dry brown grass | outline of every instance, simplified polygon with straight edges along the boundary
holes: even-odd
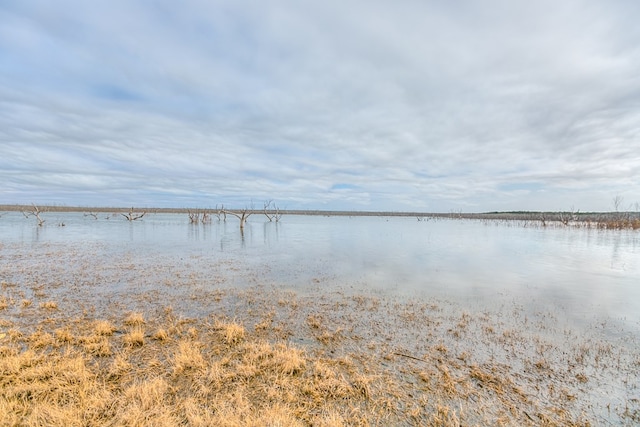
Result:
[[[629,229],[636,230],[640,229],[640,218],[616,218],[615,219],[603,220],[597,222],[597,228],[606,229],[618,230]]]
[[[145,322],[144,317],[142,313],[134,312],[128,315],[124,320],[124,324],[130,326],[143,325]]]
[[[84,351],[87,353],[97,357],[106,357],[111,356],[112,352],[111,344],[107,337],[99,335],[91,335],[93,336],[80,337],[78,340],[83,346]]]
[[[317,347],[304,348],[278,338],[277,327],[264,326],[251,331],[238,321],[219,316],[212,325],[205,319],[177,319],[168,313],[164,319],[144,320],[143,313],[134,313],[116,324],[104,320],[76,319],[51,324],[44,318],[33,333],[14,329],[0,345],[0,425],[43,425],[226,426],[296,426],[403,425],[452,426],[481,424],[534,425],[513,408],[529,404],[505,371],[489,366],[463,365],[442,343],[432,345],[429,353],[414,358],[401,355],[385,360],[363,351],[338,356],[334,353],[348,338],[346,331],[340,341],[330,340]],[[549,425],[570,425],[571,416],[568,412],[561,415],[538,408],[537,420],[547,420]],[[312,333],[326,333],[325,322],[305,315],[302,320]],[[147,337],[145,330],[148,326],[157,331]],[[572,394],[562,391],[567,401]]]
[[[152,337],[154,340],[163,341],[168,339],[169,337],[168,333],[167,332],[164,328],[160,328],[154,333]]]
[[[313,358],[303,350],[285,342],[272,343],[249,335],[244,327],[236,322],[221,322],[209,333],[202,324],[199,332],[206,338],[202,342],[180,337],[180,330],[167,325],[162,329],[167,336],[161,340],[144,341],[144,328],[139,322],[127,322],[128,332],[121,338],[98,320],[85,325],[75,323],[56,329],[53,335],[45,331],[37,331],[29,335],[17,334],[0,351],[0,417],[2,425],[161,425],[245,425],[249,426],[272,425],[292,426],[319,425],[368,425],[366,413],[380,411],[372,403],[375,398],[372,388],[377,378],[357,371],[353,362],[335,362],[321,358]],[[176,336],[168,335],[172,329]]]
[[[0,426],[84,425],[181,426],[380,426],[393,425],[458,426],[487,425],[524,426],[582,426],[599,419],[588,413],[591,402],[583,396],[611,373],[608,367],[614,365],[630,383],[639,376],[640,362],[637,352],[621,357],[620,349],[596,340],[579,340],[557,352],[530,321],[524,324],[489,314],[454,309],[447,303],[409,303],[342,294],[309,298],[284,292],[268,295],[262,290],[224,291],[224,300],[203,315],[195,315],[173,300],[162,301],[175,310],[137,299],[135,306],[148,309],[130,313],[131,306],[115,304],[101,311],[87,303],[73,312],[67,311],[72,298],[57,293],[61,307],[56,311],[19,308],[26,292],[6,287],[7,308],[0,320]],[[627,408],[613,408],[620,420],[631,424],[639,419],[638,406],[631,398]]]
[[[240,342],[244,339],[246,332],[245,327],[235,322],[217,322],[214,327],[221,332],[222,336],[227,344],[236,344]]]
[[[187,372],[194,372],[192,373],[200,372],[206,368],[206,362],[201,352],[202,345],[200,343],[188,341],[180,341],[179,343],[173,359],[173,375],[178,375]]]
[[[110,322],[105,320],[98,320],[94,322],[93,328],[96,335],[106,336],[110,336],[114,333],[116,329],[114,325]]]
[[[62,343],[69,343],[73,341],[74,337],[69,328],[62,328],[54,331],[54,333],[56,340]]]
[[[57,302],[53,301],[48,301],[40,304],[40,307],[44,309],[51,310],[56,310],[58,309],[58,305]]]
[[[144,345],[145,331],[143,327],[139,325],[136,325],[129,330],[123,337],[123,341],[127,346],[132,347],[138,347]]]

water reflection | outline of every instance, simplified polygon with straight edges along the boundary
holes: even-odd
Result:
[[[281,228],[280,226],[280,222],[271,222],[267,221],[262,225],[263,237],[263,242],[265,246],[270,247],[273,245],[277,246],[280,241],[280,232]]]
[[[190,223],[187,229],[188,231],[187,236],[190,241],[212,241],[212,228],[210,223]]]
[[[242,231],[234,218],[203,224],[190,224],[187,215],[150,214],[138,222],[99,215],[98,220],[75,213],[51,214],[42,228],[16,213],[9,213],[0,218],[0,237],[4,243],[79,245],[97,243],[104,245],[107,253],[121,254],[124,244],[134,260],[152,253],[169,263],[180,263],[184,257],[197,256],[192,268],[206,273],[220,258],[235,257],[250,269],[259,270],[260,279],[267,282],[281,283],[301,289],[321,279],[326,286],[355,284],[375,292],[390,292],[407,295],[421,294],[478,301],[509,299],[529,305],[554,308],[571,316],[609,315],[640,323],[640,236],[639,232],[556,228],[530,228],[496,225],[473,221],[454,220],[420,221],[410,218],[287,216],[278,223],[251,217]],[[66,227],[54,226],[63,221]]]

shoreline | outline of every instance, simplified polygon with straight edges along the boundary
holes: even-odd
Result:
[[[44,220],[39,216],[48,213],[81,213],[95,217],[101,213],[123,216],[130,221],[142,219],[146,214],[187,214],[191,223],[208,223],[212,221],[212,216],[217,216],[219,221],[228,214],[242,219],[242,223],[252,215],[266,215],[270,221],[278,222],[282,217],[298,215],[332,217],[392,217],[415,218],[419,221],[440,220],[438,219],[474,220],[513,223],[528,227],[557,227],[588,228],[612,230],[640,230],[640,212],[576,212],[572,211],[562,212],[524,211],[472,213],[454,212],[444,213],[389,211],[345,211],[323,210],[258,209],[218,208],[159,208],[137,207],[124,208],[112,207],[82,207],[19,205],[0,205],[0,212],[20,212],[27,216],[35,216],[42,226]]]
[[[287,215],[336,216],[382,216],[451,218],[474,219],[499,219],[503,220],[510,219],[539,219],[543,216],[553,220],[560,220],[559,216],[569,214],[577,219],[592,220],[596,218],[604,218],[625,215],[633,218],[640,217],[640,212],[628,211],[615,212],[611,211],[595,212],[541,211],[505,211],[483,212],[464,212],[460,211],[452,212],[395,211],[324,210],[318,209],[278,209],[277,212]],[[36,205],[43,212],[71,212],[86,213],[90,212],[103,213],[123,213],[132,210],[136,212],[186,214],[196,212],[205,212],[212,213],[220,209],[212,207],[191,207],[177,208],[140,206],[126,207],[100,207],[49,205]],[[33,210],[34,205],[6,204],[0,204],[0,212],[6,211],[11,212],[29,212]],[[245,209],[252,214],[262,214],[264,209]],[[225,210],[231,212],[241,212],[244,208],[226,208]],[[273,212],[273,209],[267,209],[267,212]]]

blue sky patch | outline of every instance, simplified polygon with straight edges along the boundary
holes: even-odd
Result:
[[[95,85],[91,91],[93,95],[103,99],[114,101],[140,101],[144,98],[139,94],[128,90],[120,86],[109,84],[102,84],[100,85]]]

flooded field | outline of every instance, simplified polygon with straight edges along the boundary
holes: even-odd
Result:
[[[192,225],[185,214],[151,214],[131,223],[119,215],[99,214],[97,219],[78,213],[47,213],[43,227],[13,211],[0,217],[0,365],[3,376],[0,416],[9,425],[65,424],[202,425],[264,425],[267,419],[278,425],[632,425],[640,421],[640,232],[511,226],[504,223],[445,219],[418,221],[414,218],[286,216],[278,224],[254,214],[241,234],[236,218]],[[57,376],[69,360],[81,365],[78,379]],[[102,396],[98,403],[86,395]],[[149,393],[144,402],[135,397]]]

